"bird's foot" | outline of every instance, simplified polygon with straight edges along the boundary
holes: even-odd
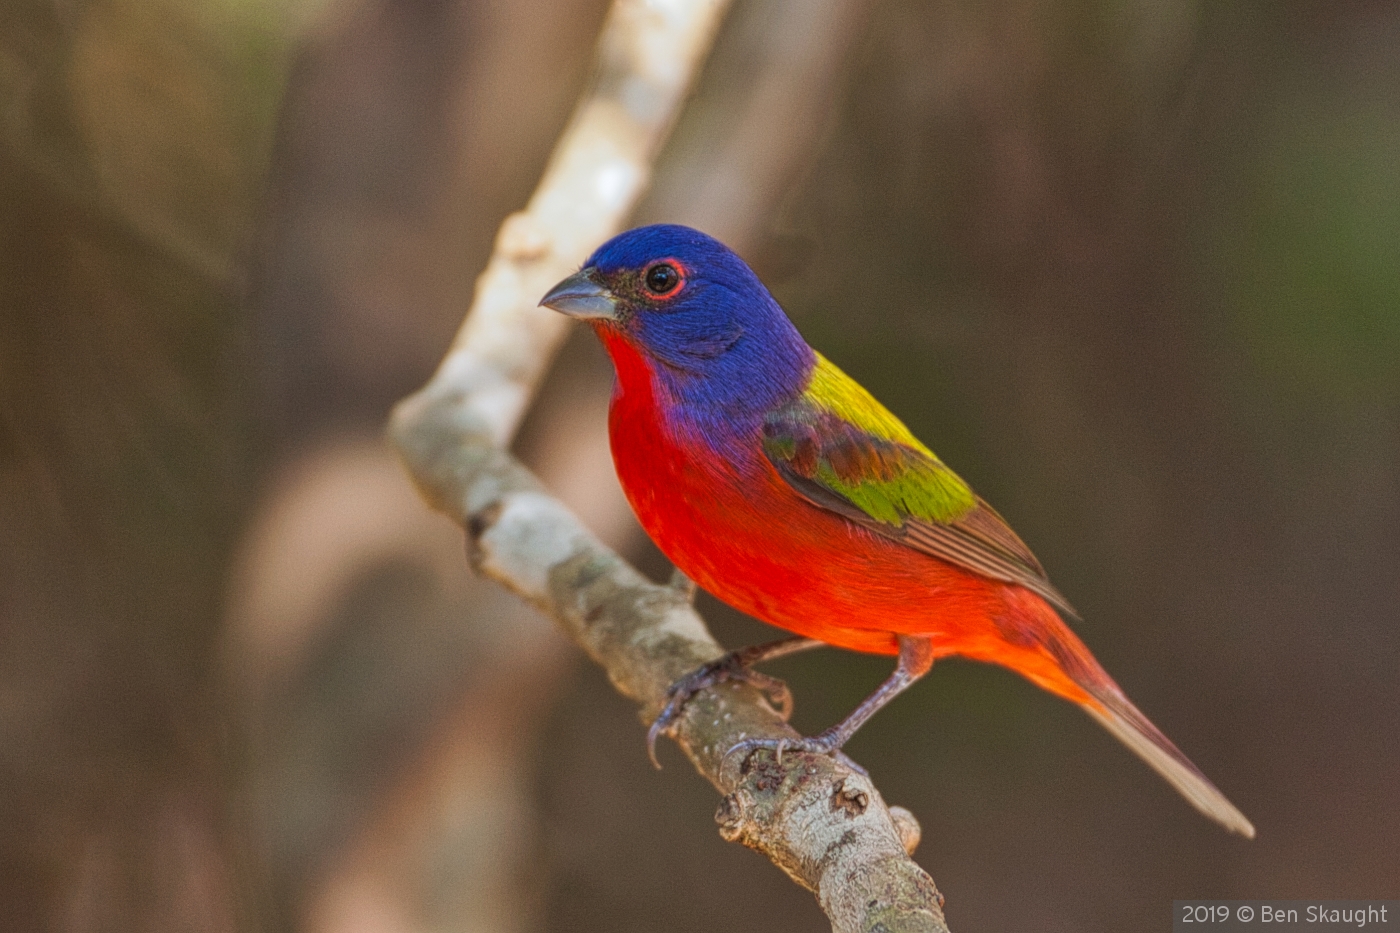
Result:
[[[793,702],[790,690],[783,681],[747,667],[739,652],[733,652],[712,662],[705,664],[678,680],[668,689],[666,705],[648,729],[647,740],[648,757],[657,769],[661,767],[655,752],[656,740],[662,735],[672,735],[683,709],[692,697],[701,692],[731,681],[747,682],[763,692],[785,723],[791,715]]]
[[[776,763],[781,765],[785,752],[791,751],[830,756],[858,774],[869,777],[867,770],[841,751],[843,741],[829,730],[812,737],[766,739],[762,738],[745,739],[731,747],[725,754],[725,761],[737,754],[741,762],[746,762],[751,754],[760,749],[767,749],[773,752]]]

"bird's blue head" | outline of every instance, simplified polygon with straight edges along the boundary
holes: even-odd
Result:
[[[591,322],[603,337],[620,337],[647,360],[654,376],[677,404],[694,409],[694,415],[710,417],[760,413],[802,390],[816,358],[778,304],[746,263],[721,242],[696,230],[680,225],[654,225],[626,231],[604,244],[588,259],[581,271],[557,284],[540,304]]]

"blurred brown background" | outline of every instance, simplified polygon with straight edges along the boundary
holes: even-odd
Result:
[[[379,435],[389,405],[425,381],[466,307],[500,219],[524,202],[583,83],[605,7],[600,0],[7,0],[0,21],[0,928],[19,931],[824,930],[815,901],[756,855],[721,842],[709,817],[717,799],[670,747],[652,772],[635,712],[538,617],[467,573],[458,530],[420,505]],[[1180,897],[1400,897],[1400,181],[1400,7],[1382,2],[738,0],[637,220],[692,222],[730,241],[755,265],[811,341],[883,399],[1015,524],[1087,620],[1078,630],[1130,695],[1256,822],[1256,842],[1226,837],[1080,713],[1000,670],[950,661],[872,722],[848,749],[925,827],[920,858],[945,893],[954,930],[1163,930]],[[518,443],[521,454],[610,541],[660,578],[667,564],[637,532],[615,487],[603,434],[609,367],[587,333],[569,343]],[[832,650],[775,664],[796,691],[798,728],[814,732],[846,713],[886,672],[887,662]],[[762,627],[706,600],[701,607],[726,645],[767,638]]]

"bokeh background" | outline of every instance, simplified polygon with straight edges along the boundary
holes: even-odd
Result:
[[[459,530],[420,505],[380,436],[389,406],[426,380],[466,307],[499,221],[526,199],[582,86],[605,7],[600,0],[5,0],[0,28],[0,928],[19,931],[603,931],[826,928],[815,902],[761,858],[717,838],[714,794],[669,746],[653,772],[634,710],[542,620],[467,572]],[[1258,840],[1227,838],[1080,713],[1001,670],[949,661],[865,728],[848,749],[925,828],[919,858],[942,888],[953,930],[1165,930],[1173,897],[1400,898],[1400,6],[1378,0],[738,0],[636,220],[693,222],[737,246],[816,345],[876,393],[1011,520],[1085,616],[1079,632],[1131,696],[1256,822]],[[568,343],[516,447],[606,539],[659,579],[668,567],[635,528],[613,480],[603,432],[609,365],[587,333]],[[832,650],[774,664],[796,691],[798,728],[815,732],[843,715],[886,674],[887,662]],[[763,627],[702,598],[716,635],[731,647],[770,636]]]

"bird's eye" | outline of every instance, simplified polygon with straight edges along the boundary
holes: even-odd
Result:
[[[673,264],[662,262],[651,266],[645,272],[643,277],[646,288],[654,297],[668,297],[676,292],[682,283],[682,276]]]

